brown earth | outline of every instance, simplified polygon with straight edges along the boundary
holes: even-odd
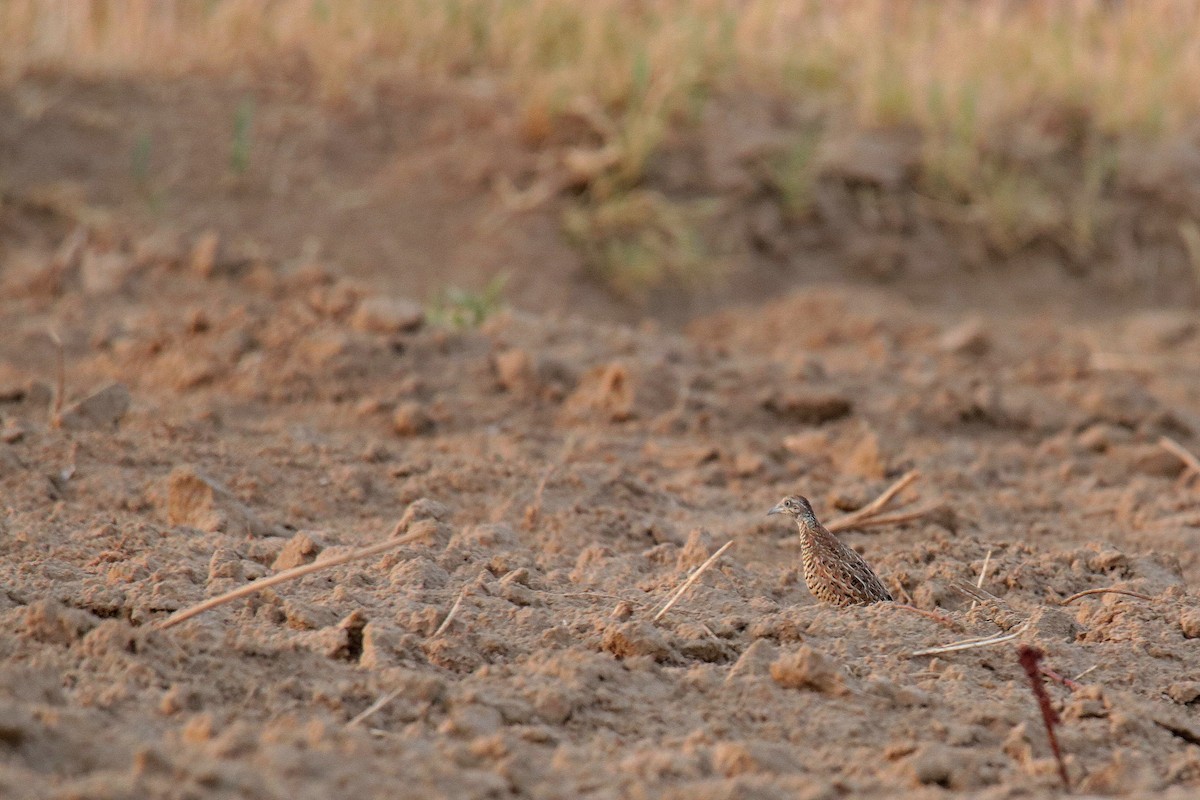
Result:
[[[1112,307],[1100,318],[1076,323],[1003,296],[966,314],[954,298],[981,291],[946,275],[939,302],[915,304],[898,289],[822,284],[696,318],[679,332],[618,324],[636,316],[570,269],[546,270],[575,258],[551,231],[550,210],[494,226],[485,173],[525,152],[501,130],[489,149],[450,125],[442,152],[380,140],[396,171],[358,206],[332,206],[376,177],[376,162],[299,105],[287,125],[312,126],[323,150],[256,160],[249,178],[223,179],[225,151],[160,156],[180,171],[167,194],[140,209],[126,164],[136,125],[177,125],[179,120],[129,86],[40,83],[5,95],[4,166],[8,192],[0,209],[0,588],[0,797],[732,797],[1049,796],[1060,792],[1044,729],[1016,654],[1016,641],[929,657],[913,651],[1000,630],[948,586],[975,579],[991,552],[985,586],[1031,622],[1020,639],[1044,649],[1049,667],[1083,686],[1048,685],[1072,782],[1091,795],[1192,797],[1200,784],[1199,651],[1200,487],[1160,437],[1200,451],[1200,328],[1190,313]],[[941,510],[916,522],[847,533],[898,597],[947,616],[949,624],[888,604],[844,610],[817,606],[803,585],[793,531],[763,513],[784,494],[803,490],[825,519],[862,505],[914,467],[922,476],[900,501],[941,501]],[[466,283],[510,266],[518,309],[465,332],[426,323],[402,294],[422,298],[449,279]],[[397,523],[426,537],[394,552],[280,585],[163,631],[154,625],[171,612],[274,572],[383,540]],[[735,544],[659,622],[651,618],[690,571],[728,540]],[[56,349],[45,331],[61,335],[67,399],[54,405]],[[197,147],[229,122],[224,112],[195,117]],[[1073,592],[1120,587],[1154,599],[1103,594],[1060,605]],[[431,127],[441,100],[410,110]],[[270,188],[280,172],[305,190]]]

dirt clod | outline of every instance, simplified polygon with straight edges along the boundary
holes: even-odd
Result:
[[[566,399],[564,410],[568,417],[616,422],[628,421],[634,414],[634,404],[635,388],[628,370],[623,364],[615,362],[592,369],[582,377],[576,390]]]
[[[627,658],[635,656],[647,656],[661,662],[671,660],[674,654],[673,650],[660,630],[652,624],[644,621],[630,621],[607,626],[603,632],[602,646],[604,650],[620,658]]]
[[[361,300],[351,318],[351,325],[357,330],[369,333],[390,334],[415,331],[421,327],[425,320],[424,310],[420,305],[407,299],[382,296],[373,296]]]
[[[1200,608],[1194,607],[1189,607],[1182,610],[1180,617],[1180,626],[1184,636],[1190,639],[1200,638]]]
[[[169,524],[187,526],[203,531],[214,532],[247,533],[255,535],[267,535],[274,533],[274,529],[261,520],[250,508],[238,500],[229,490],[212,478],[188,465],[174,468],[167,481],[166,517]]]
[[[945,332],[939,340],[939,347],[944,351],[958,355],[964,355],[978,357],[985,355],[993,346],[983,322],[978,319],[970,319]]]
[[[127,77],[81,86],[40,67],[0,95],[0,551],[0,796],[252,798],[349,796],[769,798],[1048,796],[1058,779],[1012,643],[910,659],[915,650],[1008,629],[1047,651],[1046,665],[1082,689],[1046,680],[1071,770],[1084,792],[1185,798],[1198,781],[1194,646],[1200,635],[1196,481],[1159,442],[1164,435],[1195,452],[1200,429],[1193,312],[1155,321],[1118,302],[1041,316],[1017,302],[941,305],[907,290],[917,271],[957,292],[1000,281],[986,248],[961,254],[895,201],[917,175],[879,163],[834,172],[862,185],[813,184],[812,212],[782,215],[763,168],[795,106],[748,103],[736,135],[675,144],[648,162],[647,190],[672,175],[671,204],[717,178],[742,187],[712,226],[749,227],[774,261],[746,267],[745,303],[705,315],[710,298],[663,288],[650,305],[690,316],[624,325],[644,312],[614,305],[556,242],[564,207],[596,198],[550,195],[539,208],[492,217],[493,187],[555,181],[554,166],[507,140],[513,122],[488,97],[503,90],[472,71],[470,91],[450,96],[445,82],[347,89],[334,114],[298,103],[311,88],[257,87],[258,65],[226,91],[198,74],[163,89]],[[843,609],[818,605],[806,588],[794,530],[762,515],[783,495],[803,493],[828,515],[860,508],[909,468],[921,475],[888,509],[940,508],[911,522],[841,532],[898,595],[952,623],[888,606]],[[125,176],[143,133],[153,139],[147,187],[162,210],[143,216],[148,197],[121,205],[122,177],[68,190],[71,200],[29,210],[37,186],[105,159],[101,176]],[[889,285],[810,285],[824,269],[810,251],[839,223],[873,228],[829,257],[828,276],[894,274]],[[69,393],[119,383],[103,403],[87,399],[47,425],[57,355],[43,333],[51,322],[61,337]],[[619,107],[580,111],[570,99],[544,135],[595,145]],[[220,176],[242,103],[254,108],[252,161],[244,175]],[[155,625],[172,612],[238,588],[252,593],[164,631]],[[391,298],[440,296],[462,326],[418,324],[418,309]],[[696,567],[726,541],[737,542],[657,623],[652,617]],[[1004,603],[1004,615],[976,609],[947,586],[980,579]],[[371,558],[328,568],[323,557],[381,543],[394,532],[407,540]],[[1139,207],[1135,216],[1179,257],[1179,226]],[[498,265],[514,272],[502,299],[480,290]],[[550,257],[533,259],[520,242],[532,218]],[[1109,586],[1153,596],[1090,595],[1060,606],[1069,594]],[[1035,138],[1075,126],[1031,115]],[[263,577],[312,565],[317,571],[263,588]],[[929,259],[896,242],[916,225]],[[1182,214],[1195,174],[1174,179]],[[180,231],[148,242],[160,214]],[[1022,292],[1042,294],[1042,280],[1022,271]],[[117,123],[101,136],[84,132],[104,116]],[[307,77],[312,64],[286,59],[285,69]],[[1021,257],[1048,260],[1037,241]]]
[[[321,552],[321,547],[310,533],[302,531],[292,536],[280,551],[272,564],[272,569],[279,571],[293,568],[311,562]]]
[[[845,678],[835,661],[805,645],[795,650],[783,653],[770,664],[770,673],[774,681],[785,688],[807,690],[836,695],[846,694],[848,690]]]
[[[392,415],[392,428],[396,434],[403,437],[424,435],[434,430],[434,422],[422,405],[413,401],[399,404]]]
[[[848,398],[832,393],[787,391],[772,395],[763,402],[765,408],[787,421],[807,425],[818,425],[840,419],[847,416],[852,412],[853,404]]]
[[[533,359],[526,350],[519,348],[511,348],[495,355],[493,362],[499,384],[505,390],[523,396],[533,396],[539,389],[539,380]]]

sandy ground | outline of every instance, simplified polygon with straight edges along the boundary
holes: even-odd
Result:
[[[681,332],[509,310],[466,332],[422,321],[419,307],[362,279],[267,252],[244,258],[223,239],[62,224],[44,205],[6,200],[0,215],[8,252],[0,286],[0,796],[81,798],[538,797],[641,798],[1040,797],[1060,794],[1056,767],[1016,650],[1021,641],[1044,649],[1048,667],[1082,686],[1047,683],[1071,782],[1082,794],[1190,798],[1200,789],[1200,596],[1200,486],[1160,437],[1200,452],[1200,327],[1189,313],[1117,311],[1088,326],[1004,308],[967,316],[912,305],[893,291],[819,285],[697,319]],[[921,472],[896,505],[940,504],[917,522],[845,532],[897,597],[944,620],[888,604],[842,610],[817,605],[803,584],[794,529],[764,513],[785,493],[804,492],[824,519],[862,506],[909,469]],[[155,626],[172,612],[280,570],[385,540],[396,525],[420,537],[396,551],[276,586],[166,630]],[[1017,640],[929,657],[914,651],[1002,630],[949,586],[978,578],[986,558],[985,586],[1027,623]],[[654,613],[698,565],[728,540],[734,544],[658,622]],[[67,401],[55,414],[56,353],[46,329],[61,334]],[[1096,594],[1062,606],[1073,592],[1117,586],[1152,598]]]

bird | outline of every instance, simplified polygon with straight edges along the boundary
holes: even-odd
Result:
[[[820,602],[843,607],[893,601],[893,597],[863,558],[824,527],[817,518],[809,501],[803,496],[793,495],[784,498],[768,512],[768,516],[781,514],[795,519],[799,529],[805,581],[810,591]]]

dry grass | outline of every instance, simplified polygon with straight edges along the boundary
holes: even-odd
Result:
[[[1096,588],[1078,592],[1064,599],[1060,604],[1067,605],[1086,596],[1105,594],[1115,594],[1133,597],[1152,602],[1154,598],[1143,593],[1119,588]]]
[[[1049,237],[1077,260],[1089,258],[1110,217],[1104,193],[1118,171],[1121,144],[1182,134],[1200,112],[1200,6],[1188,0],[1025,2],[1007,0],[594,0],[178,0],[7,0],[0,4],[0,74],[10,81],[32,69],[55,68],[80,73],[172,73],[197,68],[287,70],[302,62],[314,72],[322,95],[351,99],[368,96],[377,82],[400,76],[489,82],[520,101],[523,131],[532,143],[553,141],[564,120],[585,114],[599,142],[571,156],[584,166],[584,210],[570,219],[575,234],[588,238],[592,266],[629,293],[711,264],[692,233],[704,220],[653,202],[646,232],[625,233],[623,214],[655,197],[638,191],[648,164],[672,131],[699,118],[709,97],[748,90],[784,100],[804,122],[793,143],[772,157],[768,169],[786,215],[804,216],[821,166],[822,144],[858,130],[901,126],[921,133],[919,189],[932,215],[976,225],[990,247],[1004,254]],[[1026,164],[1064,154],[1077,160],[1065,178]]]
[[[920,507],[884,514],[884,509],[897,495],[920,477],[920,471],[911,470],[896,481],[874,500],[862,508],[831,520],[826,526],[829,531],[835,533],[853,529],[861,529],[900,524],[920,519],[945,508],[944,504],[939,501],[928,503]]]
[[[9,78],[31,68],[52,66],[84,72],[177,71],[200,66],[267,65],[284,53],[303,53],[331,91],[350,91],[390,74],[415,73],[447,78],[474,75],[499,78],[525,100],[530,126],[537,127],[583,95],[624,120],[620,136],[632,162],[675,116],[694,112],[707,93],[739,82],[837,108],[845,123],[867,126],[913,124],[940,135],[943,148],[985,139],[996,122],[1022,116],[1033,106],[1057,112],[1060,125],[1072,125],[1071,114],[1085,115],[1106,133],[1180,131],[1200,109],[1200,41],[1193,34],[1200,17],[1200,6],[1185,0],[1018,2],[1010,0],[860,0],[852,2],[753,0],[597,0],[588,4],[563,0],[219,0],[8,0],[0,6],[0,59]]]
[[[657,622],[678,602],[687,591],[698,579],[707,570],[719,559],[721,555],[733,545],[732,540],[722,546],[706,559],[672,594],[668,600],[657,612],[653,617],[653,621]]]
[[[158,622],[158,629],[163,630],[173,627],[205,612],[279,584],[300,578],[315,572],[378,555],[427,536],[428,530],[420,528],[401,534],[399,522],[387,540],[339,555],[320,559],[312,563],[285,570],[274,575],[249,583],[176,612]],[[449,617],[444,626],[449,622]]]

